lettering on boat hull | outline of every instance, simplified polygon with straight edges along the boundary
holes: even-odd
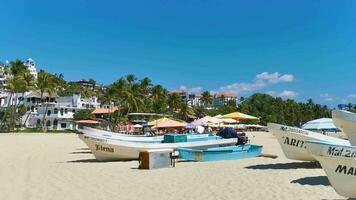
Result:
[[[114,148],[102,146],[102,145],[95,144],[96,151],[100,151],[112,153],[114,152]]]
[[[302,140],[300,140],[292,138],[287,137],[283,137],[284,139],[284,144],[287,145],[295,147],[304,148],[306,148],[305,144],[304,146],[304,141]]]
[[[338,165],[336,169],[335,168],[335,173],[346,174],[344,175],[352,176],[356,176],[356,171],[355,167],[351,167],[343,165]]]
[[[327,153],[327,155],[333,156],[336,157],[355,158],[356,156],[356,150],[352,150],[348,148],[340,147],[329,146]]]
[[[283,131],[287,132],[291,132],[305,135],[309,135],[308,131],[307,131],[300,129],[289,127],[285,126],[281,126],[280,130]]]

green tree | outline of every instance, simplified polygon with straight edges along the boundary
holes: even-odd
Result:
[[[182,99],[179,94],[175,93],[173,93],[168,95],[168,104],[170,112],[172,113],[176,111],[181,107],[182,103]]]
[[[201,100],[204,106],[206,107],[212,104],[213,100],[213,99],[209,91],[204,91],[202,94]]]
[[[87,109],[82,109],[84,110],[80,110],[73,115],[73,119],[77,121],[79,120],[94,119],[95,119],[95,117],[92,113],[92,111]]]
[[[46,115],[48,108],[49,103],[49,99],[55,92],[56,87],[55,82],[52,75],[49,74],[43,71],[41,71],[38,73],[37,82],[37,88],[40,92],[40,96],[42,104],[43,107],[45,102],[45,112],[43,114],[42,122],[42,127],[45,131],[46,130],[45,123]],[[46,97],[46,102],[44,99],[44,94],[47,93],[48,95],[48,100]]]

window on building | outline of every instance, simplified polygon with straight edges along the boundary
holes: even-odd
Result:
[[[56,118],[53,122],[53,126],[58,126],[58,120]]]
[[[51,121],[49,120],[46,122],[46,126],[49,127],[51,126]]]
[[[64,109],[62,107],[60,110],[60,115],[63,115],[64,113]]]
[[[68,109],[65,109],[64,113],[67,114],[68,113]]]
[[[54,114],[58,114],[58,109],[56,107],[54,110]]]
[[[51,114],[51,110],[48,110],[47,112],[47,116],[50,116]]]
[[[61,123],[61,128],[63,129],[67,127],[66,124],[67,123]]]

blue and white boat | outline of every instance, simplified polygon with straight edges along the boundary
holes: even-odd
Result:
[[[203,162],[210,161],[229,160],[233,160],[247,158],[251,158],[260,156],[262,152],[262,146],[252,145],[238,145],[240,146],[235,146],[219,147],[203,149],[187,148],[179,148],[178,150],[180,159],[191,161],[196,161]]]
[[[95,136],[91,135],[83,134],[80,138],[90,149],[95,157],[99,161],[108,161],[125,160],[129,160],[138,159],[140,152],[153,150],[166,149],[171,149],[172,152],[180,148],[208,148],[213,147],[228,146],[233,145],[237,143],[237,138],[198,141],[171,143],[160,143],[138,142],[134,142],[119,140],[108,139],[103,137]]]
[[[82,138],[84,133],[85,134],[89,136],[99,137],[112,140],[125,141],[131,142],[150,143],[161,143],[165,140],[163,136],[155,136],[151,137],[149,136],[131,135],[121,134],[107,131],[88,127],[84,127],[80,129],[77,130],[82,134],[79,134],[79,137]],[[211,136],[207,134],[186,134],[187,142],[194,142],[201,141],[212,140],[223,139],[217,136]]]

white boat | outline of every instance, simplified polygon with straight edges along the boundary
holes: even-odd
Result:
[[[159,143],[163,140],[163,136],[156,136],[152,137],[148,136],[130,135],[116,133],[98,129],[87,127],[83,127],[82,129],[78,129],[79,132],[85,134],[98,137],[102,137],[108,139],[118,140],[134,142],[138,142]],[[203,139],[209,137],[209,135],[207,134],[190,134],[192,135],[187,135],[188,142],[190,140],[196,140]],[[84,137],[80,133],[79,137]]]
[[[356,113],[354,113],[342,110],[333,110],[332,113],[332,118],[335,125],[336,126],[341,129],[343,130],[343,131],[347,136],[349,140],[352,145],[356,145]]]
[[[227,146],[235,145],[237,142],[237,138],[229,139],[221,139],[200,141],[192,142],[170,143],[156,143],[132,142],[120,140],[107,139],[107,138],[85,134],[80,137],[90,149],[98,161],[108,161],[125,160],[129,160],[138,159],[139,152],[158,149],[170,149],[175,150],[179,148],[193,148],[197,147],[202,148],[216,147]]]
[[[328,136],[318,133],[297,128],[273,123],[269,123],[268,128],[277,139],[284,153],[287,158],[295,160],[308,161],[315,161],[315,158],[308,153],[306,149],[306,141],[311,140],[324,141],[329,143],[349,146],[350,145],[349,141],[341,139]]]
[[[332,186],[338,194],[343,196],[352,198],[356,198],[356,146],[346,146],[330,144],[324,142],[312,141],[307,141],[306,143],[308,152],[314,156],[318,160],[325,172]]]

